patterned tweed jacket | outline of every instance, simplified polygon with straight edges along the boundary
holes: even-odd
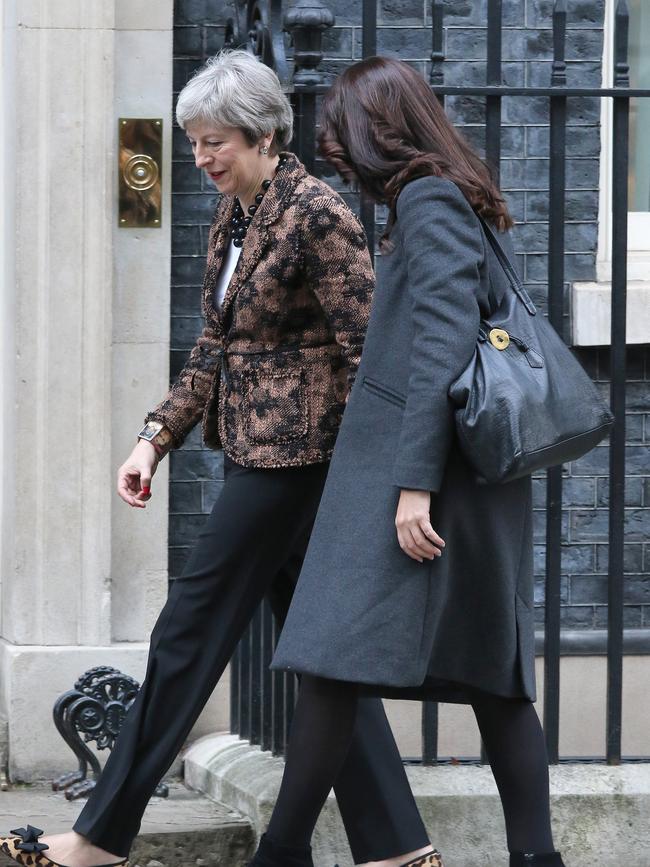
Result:
[[[234,202],[232,197],[221,198],[210,233],[202,306],[206,325],[185,365],[165,399],[146,418],[163,422],[173,435],[176,448],[201,417],[205,444],[222,449],[240,465],[269,468],[324,462],[331,456],[347,395],[358,366],[369,313],[374,277],[363,227],[338,194],[308,173],[295,155],[285,152],[288,161],[276,174],[250,224],[237,266],[219,312],[212,307],[215,284],[229,240],[228,229]]]

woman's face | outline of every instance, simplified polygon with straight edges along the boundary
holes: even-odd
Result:
[[[191,144],[197,168],[206,172],[221,193],[231,196],[240,196],[256,183],[260,170],[260,157],[258,145],[251,145],[239,128],[224,127],[201,121],[196,121],[186,126],[186,134]]]

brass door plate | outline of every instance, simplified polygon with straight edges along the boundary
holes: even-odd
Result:
[[[118,225],[123,228],[143,227],[160,229],[162,220],[162,135],[163,123],[161,119],[148,119],[120,118],[118,122],[119,136],[118,178],[119,184],[119,206]]]

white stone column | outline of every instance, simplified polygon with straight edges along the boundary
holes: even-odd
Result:
[[[172,52],[173,0],[152,3],[147,0],[117,0],[113,82],[114,86],[113,141],[117,140],[117,117],[163,118],[163,212],[161,229],[119,229],[116,212],[112,221],[113,258],[112,357],[112,466],[115,470],[130,453],[147,411],[161,400],[169,386],[169,352],[171,242]],[[162,461],[152,484],[153,497],[146,510],[131,510],[116,496],[112,496],[112,640],[117,641],[140,641],[147,638],[167,592],[167,500],[169,460]],[[116,158],[112,159],[111,172],[115,172]]]
[[[8,719],[10,776],[28,781],[72,768],[72,756],[50,722],[52,703],[90,665],[113,664],[136,677],[142,677],[149,629],[167,593],[167,471],[164,463],[154,481],[154,497],[148,510],[132,510],[115,495],[115,471],[131,449],[145,412],[163,395],[168,385],[172,62],[172,0],[55,0],[3,0],[3,86],[7,122],[2,134],[0,175],[6,207],[0,233],[3,256],[1,396],[3,410],[0,587],[0,715]],[[164,125],[163,224],[161,229],[117,229],[117,121],[119,116],[162,117]]]

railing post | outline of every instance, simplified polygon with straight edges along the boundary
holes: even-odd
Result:
[[[335,23],[334,14],[319,0],[297,0],[294,6],[284,14],[284,29],[290,33],[293,42],[295,69],[293,79],[293,87],[296,98],[296,130],[295,139],[300,157],[309,172],[314,173],[315,163],[316,92],[324,83],[324,73],[317,68],[323,58],[322,45],[323,31]]]
[[[362,11],[362,57],[364,58],[375,55],[377,50],[377,0],[363,0]]]
[[[239,681],[240,677],[240,652],[238,645],[230,661],[230,731],[234,733],[240,733],[240,685]]]
[[[266,599],[262,605],[261,640],[261,733],[261,748],[266,751],[273,749],[273,706],[274,702],[273,685],[273,673],[270,668],[274,649],[274,618],[269,603]]]
[[[425,765],[432,765],[438,762],[438,731],[439,707],[437,702],[432,702],[426,701],[422,703],[422,720],[421,724],[422,732],[422,763]]]
[[[502,0],[488,0],[487,43],[487,85],[502,85]],[[498,184],[500,173],[501,143],[501,97],[492,95],[486,97],[486,160]]]
[[[612,186],[612,272],[611,307],[610,396],[615,422],[610,441],[608,607],[607,727],[606,742],[608,764],[618,764],[621,760],[622,680],[623,656],[623,601],[624,555],[626,344],[627,239],[628,191],[629,96],[614,96]],[[629,88],[628,45],[629,12],[626,0],[618,0],[615,15],[614,56],[614,87]]]
[[[238,651],[239,663],[239,684],[238,689],[239,707],[238,714],[239,726],[238,733],[242,739],[251,739],[251,713],[250,696],[251,662],[252,625],[249,625],[240,642]]]
[[[562,466],[556,466],[547,470],[546,539],[544,681],[544,728],[549,761],[555,764],[559,759],[560,642],[562,496]],[[564,289],[564,247],[566,136],[566,98],[561,92],[550,97],[549,220],[548,297],[548,319],[559,334],[563,335]],[[566,40],[566,0],[556,0],[553,12],[554,59],[552,68],[551,85],[560,89],[566,85],[565,44]]]
[[[377,0],[363,0],[362,13],[362,58],[376,55],[377,43]],[[360,218],[365,230],[372,262],[374,267],[375,255],[375,202],[361,190],[360,195]]]
[[[432,43],[430,77],[430,83],[433,88],[444,84],[444,61],[445,57],[443,48],[444,32],[443,26],[444,16],[444,4],[443,0],[432,0],[431,16],[432,18]],[[439,100],[444,107],[444,96],[438,96]]]
[[[270,749],[274,755],[283,755],[285,744],[284,734],[285,730],[284,696],[285,690],[285,673],[280,671],[273,671],[271,685],[271,724],[272,732]],[[272,645],[275,649],[279,635],[280,627],[274,617],[272,621]]]
[[[431,5],[432,36],[431,64],[429,82],[435,93],[435,87],[444,85],[444,62],[445,56],[443,48],[444,40],[444,0],[432,0]],[[424,765],[432,765],[438,762],[439,713],[439,706],[437,702],[426,702],[422,702],[421,730],[422,748],[422,761]],[[445,99],[443,95],[435,94],[440,104],[444,109]]]
[[[251,651],[249,688],[250,728],[248,739],[253,744],[260,744],[262,735],[262,680],[263,658],[262,643],[263,603],[254,614],[251,626]]]

